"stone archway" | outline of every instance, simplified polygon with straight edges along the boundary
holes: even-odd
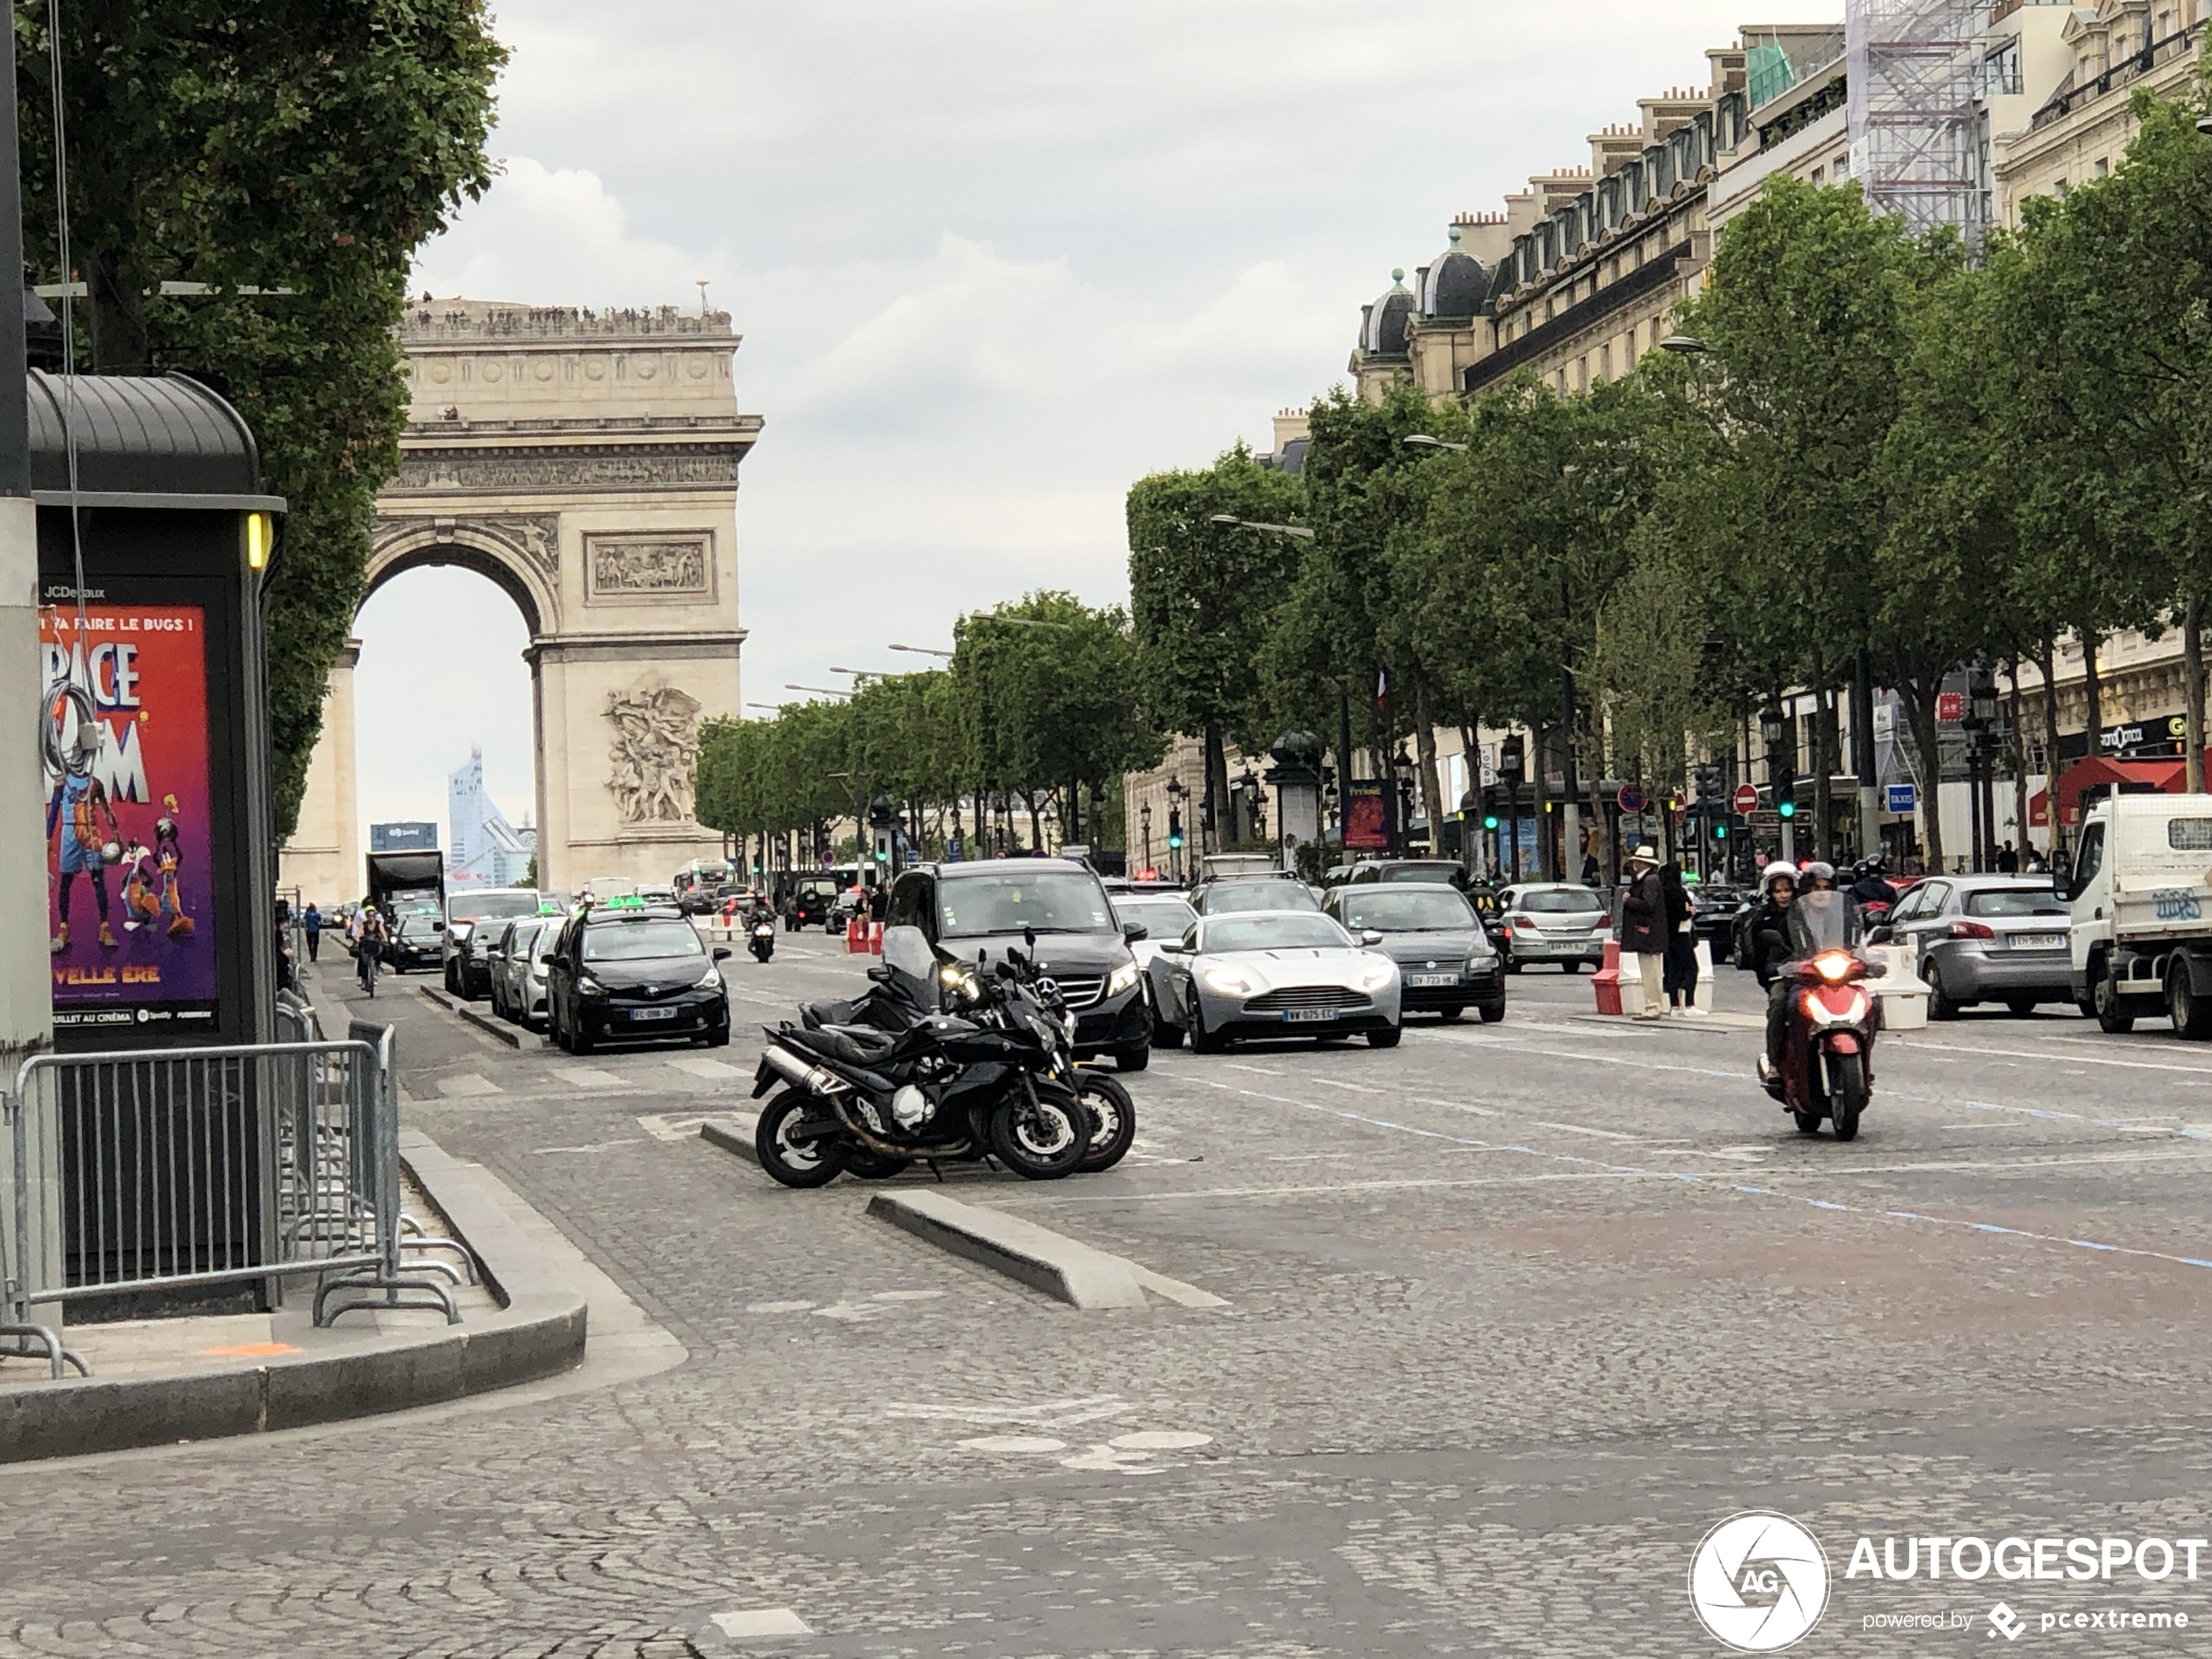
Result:
[[[421,301],[401,332],[413,401],[399,475],[380,496],[366,592],[415,567],[456,564],[486,576],[513,599],[530,631],[540,884],[571,892],[596,876],[661,882],[690,858],[718,856],[722,838],[692,819],[698,732],[702,720],[740,710],[735,505],[738,467],[763,423],[738,411],[730,370],[738,339],[724,314],[545,310],[458,300]],[[334,675],[298,833],[286,850],[282,884],[327,902],[361,892],[361,850],[354,831],[351,672],[358,651],[351,649]]]

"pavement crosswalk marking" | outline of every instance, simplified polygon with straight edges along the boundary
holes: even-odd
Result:
[[[621,1087],[624,1080],[616,1075],[602,1069],[586,1067],[566,1069],[556,1075],[559,1079],[580,1087],[597,1088]]]
[[[671,1067],[700,1077],[714,1080],[741,1077],[747,1075],[744,1069],[709,1057],[671,1057],[665,1062]]]
[[[458,1076],[437,1080],[436,1087],[440,1093],[448,1098],[462,1098],[479,1096],[502,1092],[499,1085],[480,1076],[473,1074],[462,1074]]]

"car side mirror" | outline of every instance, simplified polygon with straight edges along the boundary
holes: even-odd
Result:
[[[729,960],[732,953],[728,947],[715,947],[712,952],[712,960],[718,962]]]
[[[1382,944],[1384,936],[1380,932],[1372,929],[1366,929],[1360,932],[1359,938],[1363,946],[1372,947]]]
[[[1149,936],[1149,928],[1143,922],[1123,922],[1121,931],[1125,942],[1132,944],[1146,940]]]

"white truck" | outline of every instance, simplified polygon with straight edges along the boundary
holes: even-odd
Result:
[[[2168,1015],[2176,1032],[2195,1040],[2212,1037],[2212,793],[2116,795],[2091,807],[2085,816],[2067,892],[2072,918],[2071,974],[2076,1001],[2107,1033],[2127,1033],[2139,1018]]]

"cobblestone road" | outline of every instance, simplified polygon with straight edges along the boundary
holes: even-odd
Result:
[[[1858,1537],[2198,1537],[2207,1526],[2212,1049],[2151,1033],[2112,1039],[2071,1015],[1974,1018],[1885,1041],[1875,1103],[1858,1143],[1801,1139],[1748,1077],[1757,1035],[1714,1024],[1588,1022],[1589,982],[1531,971],[1502,1026],[1418,1027],[1397,1051],[1289,1048],[1162,1055],[1138,1084],[1142,1139],[1116,1172],[1043,1187],[969,1173],[956,1188],[1226,1298],[1226,1309],[1076,1314],[864,1217],[861,1184],[792,1194],[690,1134],[690,1119],[745,1103],[751,1050],[516,1055],[388,980],[376,1011],[400,1018],[408,1121],[513,1186],[685,1345],[685,1364],[642,1381],[564,1399],[9,1470],[0,1651],[46,1654],[1589,1655],[1719,1653],[1689,1611],[1684,1576],[1697,1540],[1731,1512],[1767,1507],[1799,1518],[1824,1542],[1836,1581],[1804,1654],[1985,1653],[2000,1597],[2028,1622],[2024,1642],[2165,1652],[2212,1639],[2212,1551],[2198,1581],[1892,1582],[1844,1573]],[[773,965],[732,964],[742,1016],[852,983],[846,959],[788,941]],[[2188,1613],[2188,1630],[2045,1631],[2041,1616],[2105,1608]],[[1870,1617],[1959,1614],[1954,1631],[1868,1629]],[[1723,996],[1748,1007],[1749,978],[1724,973]]]

